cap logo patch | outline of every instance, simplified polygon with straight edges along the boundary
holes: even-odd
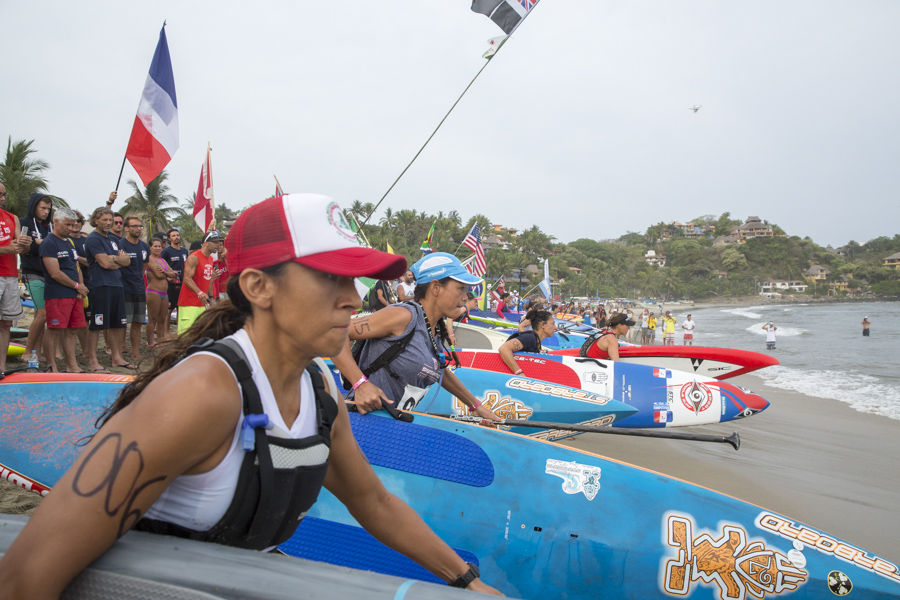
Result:
[[[328,220],[340,235],[351,241],[356,241],[356,236],[339,205],[335,201],[328,204],[326,209]]]

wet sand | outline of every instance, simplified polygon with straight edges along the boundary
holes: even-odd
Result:
[[[747,374],[730,381],[760,394],[772,403],[766,411],[744,421],[689,429],[695,432],[727,435],[736,430],[741,438],[740,450],[721,444],[599,435],[584,435],[566,442],[570,446],[640,466],[716,490],[803,522],[877,554],[895,563],[900,562],[900,467],[900,421],[858,412],[838,401],[814,398],[798,393],[766,387],[761,379]]]

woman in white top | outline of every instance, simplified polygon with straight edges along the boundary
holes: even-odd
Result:
[[[65,585],[142,518],[203,536],[203,529],[229,518],[229,503],[240,504],[251,489],[241,489],[233,459],[249,449],[239,443],[249,388],[256,389],[264,411],[288,446],[295,440],[319,437],[326,458],[319,482],[346,505],[356,520],[385,545],[409,556],[449,583],[469,582],[468,589],[497,593],[479,580],[461,576],[474,573],[406,504],[385,490],[355,441],[344,401],[328,407],[335,418],[323,426],[323,394],[312,392],[312,385],[322,388],[321,382],[312,381],[306,367],[314,357],[336,354],[346,343],[351,314],[362,306],[352,278],[363,275],[391,279],[406,269],[405,258],[359,247],[339,206],[325,195],[295,194],[264,200],[242,213],[226,240],[231,277],[228,284],[229,298],[204,313],[184,335],[164,343],[152,370],[139,376],[122,393],[81,455],[45,499],[0,562],[0,597],[58,597]],[[235,370],[219,357],[201,352],[180,361],[189,347],[203,337],[221,340],[226,337],[247,356],[238,366],[253,373],[237,381]],[[257,429],[257,446],[272,447],[263,429]],[[317,490],[302,490],[314,501]]]

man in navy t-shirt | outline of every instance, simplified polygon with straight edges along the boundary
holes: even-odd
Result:
[[[119,270],[129,265],[131,261],[129,256],[118,246],[118,240],[110,232],[113,225],[113,212],[108,208],[96,208],[91,217],[91,225],[96,229],[88,236],[85,246],[91,274],[92,287],[89,296],[91,311],[91,320],[89,324],[88,341],[89,369],[93,372],[108,373],[97,360],[97,350],[100,330],[109,330],[108,343],[112,356],[112,365],[136,369],[136,367],[124,360],[121,352],[124,341],[124,330],[127,324],[122,283]]]
[[[176,278],[168,283],[168,293],[167,295],[169,306],[170,311],[177,309],[177,302],[180,295],[184,273],[184,268],[185,262],[190,253],[187,249],[181,246],[181,238],[179,229],[172,228],[167,233],[167,238],[170,245],[162,250],[161,256],[177,273]]]
[[[61,336],[68,372],[80,372],[75,355],[75,331],[86,326],[83,309],[83,300],[89,294],[78,269],[78,255],[74,246],[67,237],[77,217],[71,209],[63,207],[56,210],[53,219],[53,229],[40,246],[39,252],[46,275],[44,294],[48,337],[46,358],[52,372],[58,372],[56,361],[56,352]]]
[[[142,325],[147,322],[146,313],[146,291],[144,272],[148,264],[150,253],[149,245],[140,238],[144,228],[140,218],[135,216],[128,216],[125,220],[125,237],[120,240],[120,246],[129,255],[130,263],[121,270],[125,301],[126,316],[127,322],[131,324],[130,331],[131,353],[132,361],[140,360],[141,356],[139,351]]]

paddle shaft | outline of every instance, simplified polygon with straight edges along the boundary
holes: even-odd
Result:
[[[603,427],[574,424],[525,420],[502,420],[495,423],[499,425],[515,426],[542,429],[553,429],[567,431],[633,436],[719,443],[726,443],[730,445],[737,451],[740,446],[740,436],[735,432],[728,436],[723,436],[682,432],[664,431],[652,429],[634,429]],[[446,417],[451,419],[469,422],[480,422],[482,418],[445,414],[430,413],[436,416]]]

